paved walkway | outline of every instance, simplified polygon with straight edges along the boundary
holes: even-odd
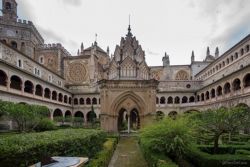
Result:
[[[121,138],[114,153],[112,158],[108,167],[147,167],[147,164],[141,152],[138,143],[138,139],[137,141],[136,137],[121,137]]]

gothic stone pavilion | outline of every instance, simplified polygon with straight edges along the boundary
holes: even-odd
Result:
[[[148,66],[145,60],[145,53],[135,36],[132,35],[130,25],[126,36],[121,38],[120,44],[116,46],[114,54],[110,56],[109,49],[105,51],[98,46],[97,42],[85,49],[82,44],[77,56],[73,56],[60,44],[45,44],[43,38],[31,21],[17,19],[17,3],[13,0],[2,0],[3,14],[0,18],[0,100],[36,104],[47,106],[51,112],[51,119],[58,116],[67,117],[81,117],[86,124],[90,119],[90,112],[93,106],[96,117],[100,119],[102,128],[107,131],[118,131],[123,129],[124,122],[128,122],[128,132],[130,128],[137,129],[152,121],[158,113],[170,116],[191,112],[217,108],[221,106],[229,107],[242,103],[250,105],[250,34],[220,56],[218,47],[213,56],[208,48],[204,61],[196,61],[193,51],[191,57],[191,65],[170,65],[169,55],[165,54],[162,60],[163,66]]]

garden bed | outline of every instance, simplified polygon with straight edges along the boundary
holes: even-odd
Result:
[[[4,137],[0,139],[0,164],[7,167],[10,166],[27,166],[33,164],[42,160],[45,158],[53,156],[78,156],[93,157],[102,147],[103,142],[105,141],[106,135],[103,131],[97,130],[75,129],[67,129],[63,130],[60,130],[37,133],[17,134],[9,136]]]

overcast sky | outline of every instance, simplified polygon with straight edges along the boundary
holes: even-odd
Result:
[[[82,41],[85,48],[90,46],[94,42],[96,32],[98,35],[97,41],[99,46],[105,50],[109,46],[112,54],[116,45],[120,43],[120,38],[127,33],[129,13],[131,16],[131,26],[133,35],[137,38],[145,51],[148,65],[162,65],[162,57],[166,51],[170,56],[170,64],[190,64],[190,58],[192,50],[194,50],[196,60],[204,60],[206,53],[206,47],[210,46],[211,53],[213,54],[217,45],[220,49],[220,53],[224,52],[247,35],[250,33],[250,0],[17,0],[19,18],[33,21],[44,38],[46,43],[61,43],[72,55],[76,55],[77,51]]]

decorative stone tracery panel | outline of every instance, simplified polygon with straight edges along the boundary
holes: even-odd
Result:
[[[71,82],[81,83],[82,82],[86,80],[86,74],[87,72],[85,67],[82,63],[76,62],[69,64],[69,68],[68,75]]]

